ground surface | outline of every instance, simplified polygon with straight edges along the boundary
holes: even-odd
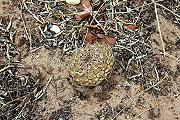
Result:
[[[69,75],[68,70],[68,62],[71,58],[71,54],[73,50],[83,46],[83,29],[84,23],[89,24],[89,20],[95,25],[99,23],[93,21],[91,17],[79,21],[74,18],[74,10],[77,14],[79,9],[74,6],[68,5],[64,2],[53,3],[41,2],[45,0],[27,0],[23,1],[15,0],[1,0],[0,5],[0,84],[0,120],[24,119],[51,120],[132,120],[180,120],[180,39],[178,5],[178,1],[158,1],[157,7],[159,19],[157,21],[154,4],[147,0],[138,0],[135,2],[127,0],[123,2],[118,0],[113,3],[109,2],[105,3],[107,5],[104,12],[105,16],[95,16],[97,21],[110,21],[104,32],[116,39],[116,44],[113,48],[115,56],[115,61],[113,71],[106,81],[95,87],[90,88],[77,86]],[[57,24],[60,28],[62,32],[60,35],[56,35],[49,30],[50,24]],[[135,30],[127,27],[126,23],[132,23],[138,26]],[[135,8],[129,13],[124,13],[124,8]],[[99,3],[95,0],[90,2],[94,8]],[[142,8],[143,5],[143,9],[134,9],[137,8]],[[112,11],[115,13],[112,17]],[[105,23],[99,22],[103,25]],[[160,25],[160,32],[158,28]]]

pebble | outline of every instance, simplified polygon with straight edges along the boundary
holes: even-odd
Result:
[[[130,86],[130,83],[127,81],[126,80],[123,84],[123,86],[128,87]]]
[[[59,26],[55,25],[53,25],[50,27],[50,31],[57,33],[61,32],[60,31],[60,30]]]
[[[66,0],[66,2],[67,4],[76,5],[80,3],[80,0]]]

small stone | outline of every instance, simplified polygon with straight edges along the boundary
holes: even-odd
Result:
[[[76,5],[80,3],[80,0],[66,0],[66,2],[67,4]]]
[[[58,118],[58,120],[67,120],[64,118]]]
[[[128,87],[130,86],[130,83],[127,81],[126,80],[123,84],[123,86]]]
[[[50,31],[57,33],[61,32],[60,31],[60,30],[59,26],[55,25],[53,25],[50,27]]]

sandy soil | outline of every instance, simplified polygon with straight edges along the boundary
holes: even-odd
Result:
[[[44,99],[38,103],[38,109],[39,115],[43,118],[48,119],[51,115],[52,111],[56,111],[63,107],[71,107],[71,111],[72,119],[77,120],[87,120],[96,119],[93,114],[103,114],[102,110],[107,108],[110,112],[113,108],[126,106],[129,109],[124,113],[116,118],[119,120],[122,119],[126,119],[135,117],[135,120],[145,120],[156,119],[158,120],[179,119],[180,115],[179,106],[180,97],[178,96],[180,76],[173,80],[173,76],[169,76],[172,80],[173,86],[170,94],[166,96],[161,96],[157,97],[150,94],[146,92],[142,92],[141,86],[130,83],[131,84],[130,88],[126,89],[123,84],[127,79],[120,76],[116,76],[113,78],[117,83],[113,89],[108,91],[97,97],[92,96],[95,94],[101,93],[101,88],[95,88],[90,92],[87,90],[82,90],[90,94],[88,99],[82,100],[75,95],[76,93],[71,84],[67,81],[68,75],[67,67],[68,55],[64,61],[61,60],[61,56],[59,56],[60,50],[52,51],[47,50],[44,48],[40,48],[40,49],[30,54],[22,60],[24,65],[32,66],[32,70],[27,72],[33,73],[33,76],[37,76],[38,79],[45,84],[49,83],[46,89],[46,95]],[[165,46],[172,46],[172,49],[168,50],[175,56],[178,56],[180,53],[177,48],[173,46],[177,41],[176,39],[179,33],[178,28],[169,22],[160,15],[160,21],[162,26],[162,35],[164,36]],[[159,57],[162,64],[166,65],[173,72],[178,72],[177,66],[180,63],[171,58],[166,57],[166,58]],[[152,43],[153,47],[158,50],[162,50],[162,47],[158,47],[160,46],[159,34],[155,33],[151,36],[154,41]],[[103,101],[100,100],[102,96],[105,97]],[[104,111],[104,114],[108,114],[108,111]],[[155,21],[153,24],[157,25]],[[165,26],[162,24],[166,24]],[[50,79],[50,83],[48,82]]]

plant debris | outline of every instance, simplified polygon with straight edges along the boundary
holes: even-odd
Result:
[[[90,15],[92,11],[92,7],[89,1],[90,0],[81,0],[81,4],[76,6],[78,7],[76,8],[79,8],[83,10],[85,10],[76,14],[78,15],[75,15],[76,20],[82,20],[89,16],[90,16]]]

